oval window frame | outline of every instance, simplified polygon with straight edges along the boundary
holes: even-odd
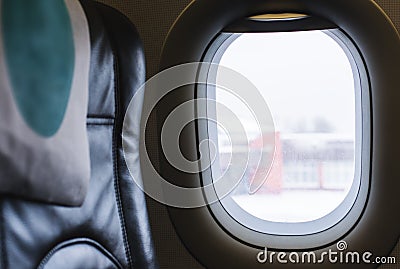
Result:
[[[244,241],[257,246],[262,246],[262,242],[270,241],[275,236],[300,236],[320,233],[329,229],[339,223],[350,211],[354,211],[351,216],[347,216],[347,224],[356,222],[361,213],[366,200],[369,187],[368,182],[361,180],[363,174],[369,174],[369,169],[364,169],[370,161],[370,116],[369,109],[365,109],[370,103],[368,80],[362,80],[361,77],[368,77],[367,72],[363,64],[363,60],[356,47],[348,37],[339,29],[321,30],[340,45],[348,59],[353,73],[355,94],[356,126],[355,157],[360,156],[355,161],[355,173],[350,191],[340,205],[330,213],[314,221],[291,223],[275,222],[262,220],[246,212],[227,197],[225,202],[219,201],[208,205],[218,222],[234,236]],[[202,61],[218,65],[225,51],[241,34],[223,32],[215,39],[203,57]],[[216,132],[211,129],[216,125],[210,122],[205,127],[205,121],[197,122],[197,130],[208,130],[199,132],[198,141],[208,141],[210,149],[210,143],[218,144]],[[216,68],[210,68],[206,74],[207,78],[212,77],[207,86],[197,85],[197,98],[210,98],[215,100],[215,74],[209,74]],[[202,177],[203,185],[212,184],[212,178],[214,166],[206,162],[200,169],[206,175]],[[311,243],[303,238],[291,237],[291,244],[301,249]],[[216,110],[212,108],[206,108],[206,114]],[[281,244],[272,246],[281,248],[285,246]],[[205,198],[212,201],[215,196]],[[198,111],[204,109],[197,106]],[[215,119],[216,114],[209,117]],[[233,214],[242,218],[234,218]],[[197,112],[201,114],[205,112]]]
[[[298,13],[321,17],[336,24],[354,43],[362,56],[369,78],[361,78],[370,84],[371,103],[368,109],[371,109],[371,162],[367,165],[370,170],[368,183],[370,187],[367,202],[363,207],[362,214],[349,230],[340,230],[332,233],[336,240],[345,240],[352,249],[372,251],[375,255],[387,255],[398,242],[400,221],[397,204],[396,193],[400,186],[400,181],[392,180],[400,177],[400,171],[396,170],[398,159],[391,156],[400,156],[400,141],[395,140],[400,134],[400,127],[390,124],[390,118],[400,113],[400,108],[395,102],[399,97],[396,91],[400,84],[400,53],[399,49],[400,41],[399,35],[391,22],[377,4],[371,1],[357,0],[314,1],[310,0],[279,0],[261,1],[253,0],[233,1],[223,0],[219,1],[205,0],[203,1],[193,1],[180,16],[169,33],[162,51],[161,70],[187,62],[199,62],[210,44],[223,29],[239,19],[266,13]],[[230,235],[228,231],[217,223],[212,213],[206,208],[186,209],[169,207],[168,210],[176,231],[187,248],[205,267],[218,268],[226,267],[237,268],[259,268],[255,257],[261,248],[252,245]],[[283,251],[312,249],[319,253],[334,248],[335,242],[314,235],[305,235],[298,240],[310,241],[303,248],[299,248],[289,242],[283,246],[277,241],[261,242],[269,247]],[[160,175],[174,174],[176,177],[189,179],[189,186],[201,186],[201,179],[199,175],[185,175],[170,169],[166,160],[160,157]],[[196,98],[195,87],[188,86],[180,97],[181,101]],[[184,140],[183,147],[189,151],[197,148],[197,142],[193,138]],[[158,126],[162,126],[163,113],[169,110],[159,109]],[[178,99],[178,103],[160,105],[169,108],[180,104]],[[341,268],[351,268],[352,265],[340,264]],[[354,10],[363,10],[355,15]],[[368,25],[374,25],[372,32]],[[212,236],[212,244],[207,242]],[[384,43],[375,42],[384,39]],[[196,134],[194,127],[191,134]],[[275,242],[278,247],[271,247]],[[285,268],[291,265],[284,264]]]

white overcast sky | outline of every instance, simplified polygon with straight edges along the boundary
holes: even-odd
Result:
[[[354,82],[351,68],[347,57],[340,46],[330,37],[319,31],[309,31],[305,32],[279,33],[262,33],[244,34],[232,43],[223,55],[220,64],[238,71],[252,82],[262,94],[272,113],[277,131],[290,133],[293,126],[304,125],[312,125],[316,118],[322,118],[328,122],[337,134],[354,135],[355,115]],[[221,102],[231,108],[241,117],[245,118],[244,124],[247,129],[253,129],[254,125],[249,118],[250,114],[245,112],[245,108],[232,96],[221,91],[217,91],[217,101]]]

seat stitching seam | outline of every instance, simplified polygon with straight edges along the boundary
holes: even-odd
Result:
[[[120,223],[122,232],[125,249],[125,253],[129,267],[132,268],[132,260],[130,254],[130,249],[129,244],[127,238],[127,234],[125,220],[121,198],[119,179],[118,166],[119,164],[117,156],[118,156],[116,141],[118,138],[118,126],[119,120],[114,120],[113,141],[113,159],[114,175],[115,179],[114,182],[114,186],[118,211],[120,219]],[[113,66],[114,72],[114,85],[115,107],[115,119],[119,115],[120,110],[119,97],[119,80],[118,73],[119,67],[117,59],[116,54],[112,45],[111,44],[111,48],[114,62]]]
[[[5,228],[4,221],[5,220],[4,215],[4,210],[3,208],[4,204],[4,200],[2,199],[0,199],[0,235],[1,247],[0,251],[1,255],[0,259],[0,263],[4,269],[6,268],[7,260],[6,242],[5,238],[6,238],[5,232]]]

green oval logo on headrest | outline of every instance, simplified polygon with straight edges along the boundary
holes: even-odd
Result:
[[[60,0],[37,0],[33,1],[19,0],[2,0],[1,18],[6,64],[11,83],[14,98],[18,108],[27,125],[40,135],[46,137],[54,136],[62,124],[67,107],[70,94],[74,71],[75,61],[75,54],[73,32],[69,14],[64,1]]]

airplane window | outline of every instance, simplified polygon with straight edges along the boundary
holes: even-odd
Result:
[[[193,169],[181,170],[160,153],[160,173],[185,187],[185,199],[197,202],[185,209],[169,207],[170,216],[175,228],[185,245],[205,267],[216,268],[230,267],[256,268],[255,255],[261,249],[301,252],[311,250],[321,253],[328,249],[336,250],[337,242],[344,240],[353,249],[358,247],[388,254],[398,238],[398,223],[393,220],[393,212],[397,212],[395,200],[400,170],[396,169],[398,134],[399,129],[392,121],[399,107],[396,103],[400,79],[398,75],[399,43],[398,33],[381,9],[372,1],[267,1],[211,1],[193,1],[174,24],[165,42],[161,59],[161,69],[167,71],[177,66],[184,69],[177,77],[182,81],[176,93],[166,99],[157,114],[158,126],[165,126],[171,111],[180,116],[183,130],[179,138],[179,150]],[[205,234],[213,235],[213,243],[207,245]],[[365,234],[376,234],[373,238],[365,241]],[[364,11],[354,15],[354,8]],[[171,137],[178,137],[173,131]]]
[[[247,33],[238,35],[223,51],[219,64],[237,71],[253,83],[264,99],[271,113],[274,124],[274,133],[262,133],[258,120],[252,116],[252,107],[247,107],[240,99],[224,89],[215,87],[215,100],[226,107],[240,120],[247,135],[240,138],[246,147],[232,147],[231,139],[237,139],[234,133],[227,133],[223,126],[219,126],[217,131],[218,157],[213,169],[214,174],[230,173],[233,177],[240,176],[241,180],[227,198],[221,199],[221,203],[232,217],[246,224],[249,214],[259,219],[274,222],[296,223],[313,221],[329,214],[343,202],[353,184],[358,184],[356,162],[361,158],[357,154],[356,145],[358,141],[356,131],[356,91],[354,74],[348,56],[340,45],[328,34],[323,31],[305,31],[301,32],[269,33]],[[234,174],[242,172],[229,165],[233,158],[244,158],[247,149],[249,153],[247,166],[242,176]],[[273,146],[273,157],[271,162],[261,163],[257,155],[260,151],[268,154]],[[226,122],[226,110],[216,107],[216,119]],[[220,77],[217,70],[216,81],[217,86]]]

